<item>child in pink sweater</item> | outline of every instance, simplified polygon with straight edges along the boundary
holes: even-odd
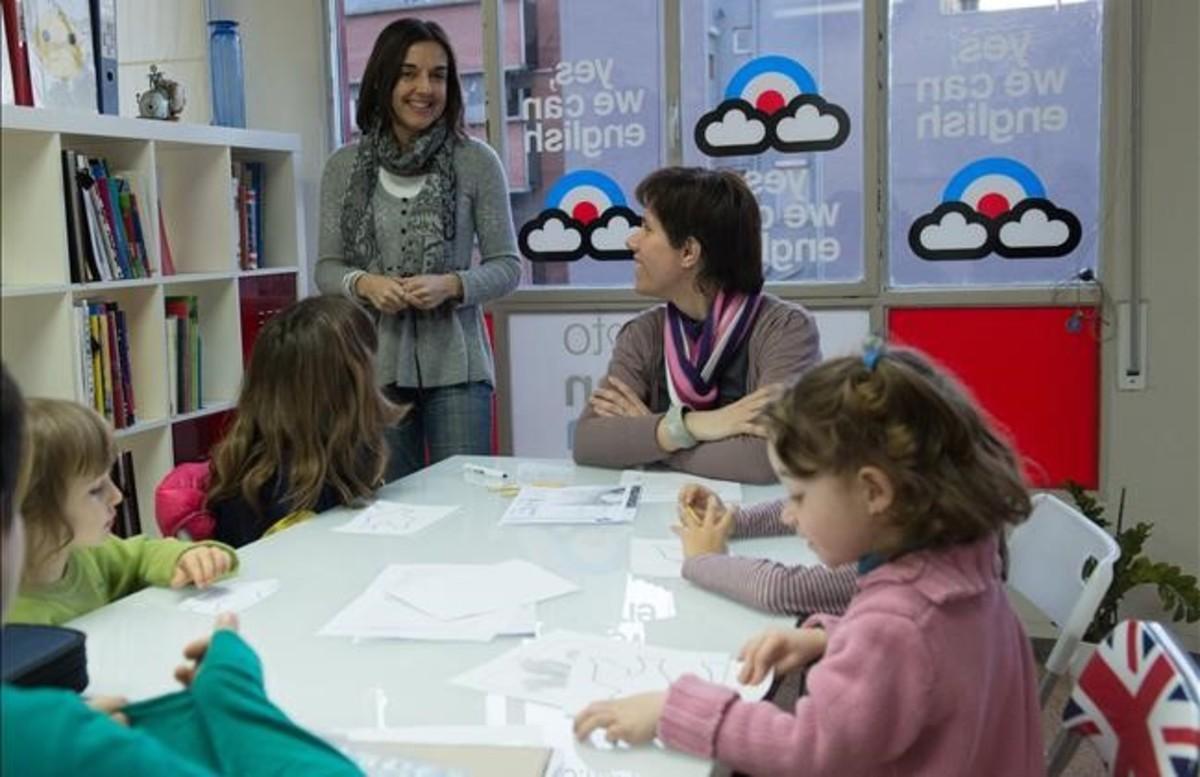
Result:
[[[830,360],[806,373],[768,413],[770,459],[789,495],[781,518],[803,536],[828,567],[857,563],[859,589],[843,616],[816,615],[797,630],[770,630],[750,640],[741,650],[743,682],[758,683],[769,671],[786,672],[809,664],[805,694],[788,713],[767,702],[742,702],[736,691],[686,675],[666,690],[591,704],[576,717],[575,730],[580,739],[603,727],[609,740],[644,743],[657,736],[667,745],[757,775],[818,775],[1027,776],[1045,773],[1033,658],[1026,635],[1008,603],[1002,582],[998,546],[1005,528],[1026,519],[1031,506],[1012,450],[990,427],[963,390],[914,352],[874,345],[863,356]],[[708,504],[704,522],[717,522],[716,505]]]

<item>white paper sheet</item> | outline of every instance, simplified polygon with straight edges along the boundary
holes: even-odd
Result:
[[[684,473],[631,470],[622,471],[621,485],[642,485],[641,501],[648,504],[661,503],[676,503],[680,487],[689,484],[696,484],[704,486],[715,492],[726,505],[739,504],[742,500],[742,486],[737,482],[705,478]]]
[[[456,505],[414,505],[379,499],[362,510],[348,522],[332,529],[337,532],[360,534],[408,535],[421,531],[460,508]]]
[[[560,488],[523,487],[500,520],[500,525],[529,524],[587,524],[626,523],[634,519],[642,490],[636,486],[610,486],[572,486]]]
[[[216,615],[223,612],[241,612],[275,593],[279,587],[279,580],[269,579],[255,581],[234,579],[217,584],[200,593],[185,599],[178,604],[181,609],[205,615]]]
[[[501,635],[526,635],[536,633],[536,605],[520,606],[451,621],[438,619],[407,604],[387,592],[391,585],[401,585],[408,580],[438,574],[445,571],[445,565],[390,565],[379,574],[366,589],[317,632],[323,636],[337,636],[367,639],[385,638],[442,641],[466,641],[485,642]]]
[[[675,538],[669,539],[657,539],[633,538],[630,547],[630,570],[632,574],[646,577],[681,578],[681,568],[684,558],[681,541]]]
[[[645,691],[662,690],[681,675],[691,672],[703,679],[737,688],[744,699],[761,699],[770,686],[771,676],[756,686],[741,686],[735,682],[740,663],[723,653],[687,651],[650,646],[567,631],[556,631],[522,645],[451,680],[453,684],[558,707],[569,713],[575,713],[591,702]]]
[[[508,610],[577,591],[578,586],[528,561],[511,559],[502,563],[482,565],[443,565],[442,569],[432,574],[410,577],[392,582],[387,589],[388,593],[425,613],[444,620],[451,620],[501,610]]]

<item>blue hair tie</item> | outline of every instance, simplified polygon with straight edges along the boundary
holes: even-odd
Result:
[[[863,344],[863,365],[870,371],[874,371],[879,360],[883,356],[885,348],[885,344],[881,337],[875,336],[871,336],[866,339]]]

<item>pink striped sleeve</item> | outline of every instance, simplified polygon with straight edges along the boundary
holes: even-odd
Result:
[[[844,612],[855,592],[857,576],[853,564],[832,569],[822,566],[789,566],[768,560],[718,554],[706,554],[685,560],[682,566],[682,576],[696,585],[757,609],[780,614],[822,613],[837,614]]]
[[[794,533],[793,529],[785,525],[782,521],[782,510],[785,500],[781,499],[760,503],[756,505],[740,507],[734,515],[734,531],[732,536],[734,539],[745,538],[788,535]]]

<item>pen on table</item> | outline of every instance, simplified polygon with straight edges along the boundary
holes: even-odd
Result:
[[[502,470],[471,463],[467,463],[463,465],[464,471],[481,476],[498,480],[507,480],[508,474]]]

